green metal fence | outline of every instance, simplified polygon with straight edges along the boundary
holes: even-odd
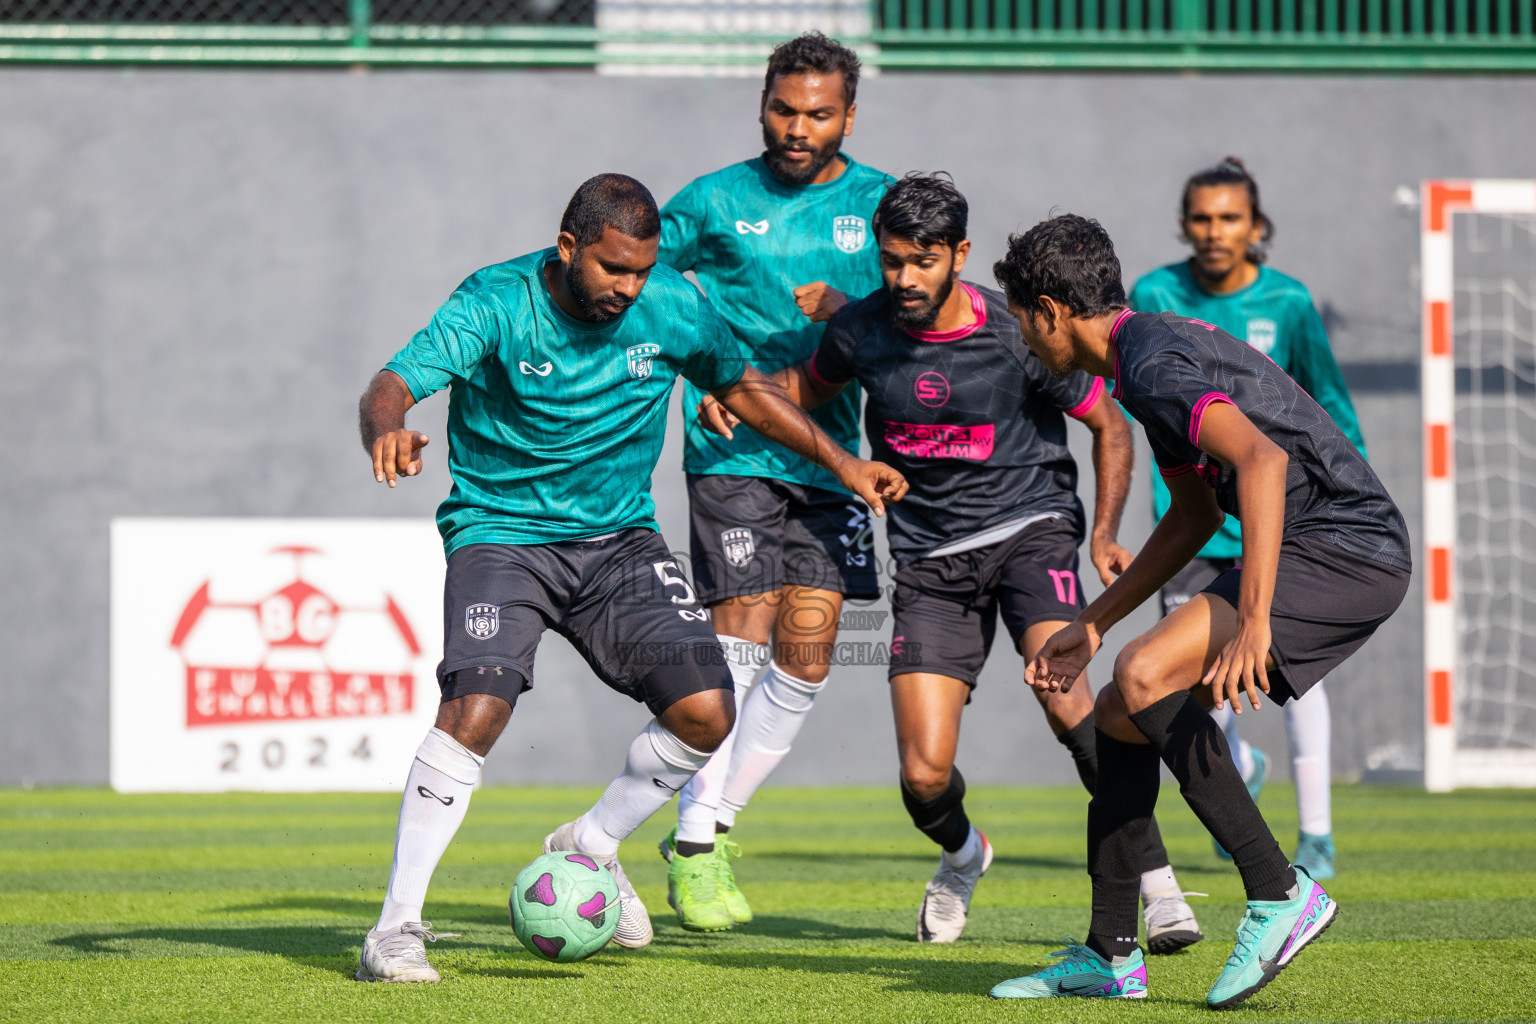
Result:
[[[1050,69],[1290,71],[1536,72],[1536,0],[872,0],[870,38],[849,39],[871,64],[887,69]],[[98,64],[228,64],[346,66],[594,66],[607,62],[758,63],[774,39],[715,35],[619,36],[596,29],[596,0],[0,0],[0,62]]]

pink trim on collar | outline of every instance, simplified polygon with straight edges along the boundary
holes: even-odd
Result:
[[[1126,319],[1133,315],[1134,311],[1129,308],[1125,308],[1117,318],[1112,327],[1111,332],[1111,340],[1113,340]]]
[[[905,331],[911,336],[922,341],[942,343],[959,340],[970,335],[987,323],[987,309],[984,299],[978,291],[962,281],[961,286],[969,296],[973,313],[977,319],[973,323],[947,332],[918,331]]]
[[[1110,396],[1118,401],[1122,398],[1123,390],[1123,385],[1118,348],[1117,347],[1114,370],[1114,387]],[[1119,330],[1125,321],[1135,312],[1129,308],[1125,308],[1112,325],[1110,341],[1114,341]]]

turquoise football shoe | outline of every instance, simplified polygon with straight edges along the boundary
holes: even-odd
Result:
[[[1295,868],[1299,893],[1295,898],[1281,901],[1248,901],[1244,917],[1239,925],[1234,949],[1220,975],[1207,995],[1207,1005],[1213,1009],[1224,1009],[1238,1005],[1260,990],[1291,962],[1301,950],[1325,931],[1337,916],[1338,905],[1298,864]]]
[[[1251,798],[1257,802],[1267,777],[1267,755],[1259,748],[1251,747],[1251,756],[1253,764],[1253,771],[1243,779]],[[1230,862],[1234,858],[1220,844],[1212,839],[1213,849],[1219,859]]]
[[[1067,948],[1049,954],[1057,963],[1037,973],[999,983],[989,993],[995,999],[1066,997],[1145,998],[1147,993],[1147,977],[1144,957],[1139,947],[1119,966],[1111,965],[1090,948],[1067,937]]]
[[[1294,864],[1305,869],[1310,876],[1317,880],[1327,880],[1336,876],[1334,862],[1335,852],[1331,834],[1317,835],[1301,832],[1299,836],[1297,850],[1293,860]]]

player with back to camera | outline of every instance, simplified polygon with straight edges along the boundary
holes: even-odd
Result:
[[[890,545],[897,562],[890,683],[898,747],[902,798],[914,824],[944,850],[919,910],[916,933],[920,942],[953,942],[962,935],[975,886],[993,858],[991,844],[966,816],[964,778],[954,763],[963,712],[991,648],[999,612],[1014,648],[1028,661],[1048,637],[1074,619],[1084,604],[1077,573],[1085,517],[1077,492],[1077,467],[1066,445],[1066,416],[1078,419],[1092,431],[1097,500],[1089,555],[1106,586],[1131,560],[1115,539],[1132,471],[1131,428],[1100,380],[1081,372],[1057,379],[1021,344],[1018,327],[1000,294],[959,280],[972,245],[967,237],[968,203],[947,176],[912,174],[886,192],[873,218],[883,285],[834,314],[813,357],[774,376],[800,405],[816,409],[859,384],[868,396],[865,426],[875,457],[900,469],[912,489],[888,520]],[[1139,875],[1151,951],[1172,952],[1202,938],[1154,825],[1147,836]],[[1052,731],[1070,753],[1084,786],[1093,793],[1097,777],[1092,694],[1086,683],[1070,690],[1036,693]],[[708,401],[710,422],[728,432],[733,418]]]
[[[644,703],[656,716],[630,745],[624,769],[589,811],[544,839],[544,849],[584,852],[613,872],[621,891],[617,943],[634,949],[652,941],[650,919],[617,860],[618,845],[690,779],[730,730],[736,714],[731,681],[703,606],[657,531],[649,482],[663,444],[669,396],[679,373],[776,440],[826,468],[880,512],[905,489],[898,473],[849,455],[752,367],[725,323],[686,278],[657,262],[660,216],[649,190],[629,176],[603,173],[581,184],[566,207],[556,245],[479,271],[463,282],[425,327],[374,377],[360,404],[360,431],[380,483],[420,473],[425,436],[404,426],[406,411],[417,401],[450,386],[448,465],[454,487],[437,515],[447,554],[441,707],[411,767],[403,795],[392,867],[380,920],[364,941],[358,980],[429,982],[440,979],[425,957],[424,939],[437,939],[421,913],[431,873],[465,816],[484,758],[507,724],[520,694],[531,688],[535,649],[545,628],[569,638],[606,685]]]
[[[1138,280],[1129,297],[1130,308],[1145,312],[1170,311],[1212,323],[1262,352],[1290,375],[1328,414],[1363,455],[1365,447],[1353,405],[1308,290],[1301,282],[1263,265],[1273,226],[1260,206],[1258,186],[1239,159],[1231,157],[1190,177],[1183,188],[1180,223],[1183,235],[1194,251],[1190,258],[1155,270]],[[1304,697],[1285,703],[1284,719],[1289,739],[1300,826],[1294,861],[1319,881],[1334,877],[1334,848],[1331,825],[1330,707],[1321,679]],[[1168,614],[1233,566],[1241,553],[1240,528],[1232,516],[1161,592],[1162,613]],[[1212,709],[1252,796],[1257,800],[1266,772],[1266,756],[1241,738],[1233,708]],[[1168,488],[1154,476],[1154,513],[1160,517],[1169,505]]]
[[[827,472],[771,440],[746,430],[729,440],[703,431],[691,414],[704,392],[690,385],[685,393],[685,454],[694,578],[728,658],[740,709],[737,728],[679,796],[677,830],[660,844],[669,862],[668,897],[685,929],[717,931],[751,919],[751,907],[736,885],[728,856],[741,852],[725,835],[756,790],[788,753],[826,679],[843,601],[879,596],[868,507]],[[720,314],[749,349],[754,364],[770,371],[800,362],[816,348],[826,318],[852,294],[862,295],[879,283],[867,222],[892,178],[841,153],[842,140],[853,132],[860,65],[854,52],[814,31],[777,46],[769,58],[759,114],[765,150],[761,156],[700,177],[683,188],[662,210],[661,261],[680,271],[692,270]],[[858,399],[855,388],[812,414],[826,433],[850,452],[858,452]]]
[[[1232,953],[1206,998],[1211,1009],[1234,1007],[1262,988],[1333,921],[1338,906],[1303,867],[1289,865],[1249,793],[1208,707],[1245,698],[1258,710],[1260,690],[1280,705],[1304,695],[1329,671],[1361,647],[1402,602],[1411,578],[1410,542],[1403,517],[1359,450],[1314,400],[1262,353],[1212,325],[1170,313],[1134,313],[1126,307],[1119,263],[1108,235],[1096,221],[1064,214],[1010,238],[1008,253],[994,268],[1029,347],[1057,375],[1081,370],[1116,381],[1115,397],[1143,426],[1172,498],[1168,510],[1128,569],[1067,628],[1048,639],[1025,673],[1032,686],[1049,691],[1071,689],[1111,627],[1168,583],[1201,550],[1229,513],[1242,518],[1242,561],[1122,650],[1095,707],[1100,774],[1088,817],[1088,861],[1094,907],[1086,944],[1068,940],[1055,966],[995,986],[993,997],[1103,996],[1140,999],[1147,993],[1147,971],[1136,937],[1136,871],[1158,796],[1160,762],[1170,769],[1193,812],[1236,862],[1248,900]]]

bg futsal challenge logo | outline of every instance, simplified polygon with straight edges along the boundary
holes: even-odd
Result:
[[[275,547],[268,556],[206,580],[188,600],[169,642],[185,663],[186,725],[193,726],[407,714],[412,710],[412,662],[422,653],[412,627],[394,597],[381,591],[367,601],[352,593],[343,604],[310,580],[328,576],[347,590],[358,590],[357,577],[329,564],[322,551],[308,546]]]

